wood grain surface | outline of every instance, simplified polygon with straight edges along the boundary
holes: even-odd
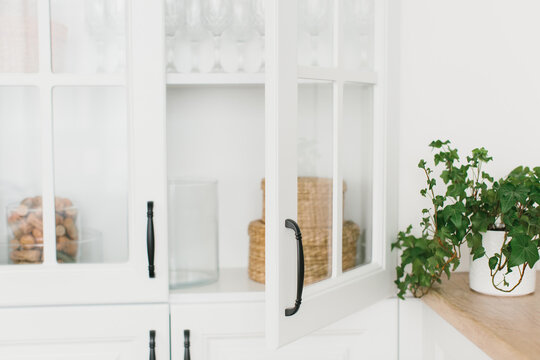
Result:
[[[485,352],[489,356],[496,360],[540,359],[540,294],[539,290],[540,282],[540,276],[537,276],[537,291],[533,294],[515,297],[499,297],[484,295],[470,290],[469,285],[468,273],[453,273],[450,280],[445,280],[430,291],[430,293],[422,298],[424,302]]]

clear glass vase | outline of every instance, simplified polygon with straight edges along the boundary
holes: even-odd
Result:
[[[169,181],[168,187],[169,215],[168,221],[169,237],[169,283],[171,288],[179,288],[210,283],[218,279],[218,216],[217,181],[205,179],[175,179]]]

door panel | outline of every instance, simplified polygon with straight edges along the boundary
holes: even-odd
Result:
[[[267,1],[267,44],[266,121],[267,125],[266,174],[267,184],[266,201],[266,305],[266,334],[270,348],[279,347],[391,295],[394,290],[393,282],[395,258],[390,250],[390,245],[397,233],[396,201],[395,190],[397,149],[395,140],[397,123],[393,110],[396,103],[389,74],[396,65],[388,60],[388,50],[395,45],[395,30],[390,20],[390,1],[351,0],[345,1],[315,0]],[[297,279],[297,269],[301,260],[297,253],[295,233],[284,226],[287,219],[296,220],[302,233],[304,264],[303,299],[296,298],[302,279]],[[352,42],[346,29],[353,27],[358,40],[353,55],[346,53]],[[328,268],[323,275],[314,276],[315,266]],[[312,46],[302,50],[304,39],[307,32]],[[300,305],[299,310],[292,315],[284,309]],[[306,176],[315,184],[305,191]],[[322,34],[326,32],[332,35],[326,46]],[[320,51],[332,54],[327,60]],[[303,50],[311,54],[302,59]]]
[[[168,297],[167,226],[165,133],[165,88],[162,2],[151,0],[0,0],[0,8],[9,18],[10,29],[0,24],[0,46],[16,44],[28,58],[17,69],[11,57],[0,57],[0,124],[2,144],[0,148],[0,283],[4,284],[0,297],[0,305],[12,306],[111,303],[166,302]],[[154,248],[155,277],[150,276],[147,242],[148,202],[153,202]],[[15,52],[13,57],[23,56]]]
[[[171,305],[171,359],[183,359],[184,344],[183,329],[189,329],[191,343],[190,350],[192,359],[221,360],[285,360],[312,359],[316,360],[397,359],[397,299],[389,299],[380,302],[301,339],[278,350],[267,349],[264,337],[264,304],[255,302],[239,304],[211,304],[199,305],[193,304]]]
[[[155,351],[157,360],[169,360],[168,305],[146,305],[144,306],[116,306],[27,308],[7,309],[0,310],[2,321],[0,325],[0,358],[7,360],[124,360],[149,359],[149,330],[155,330]]]

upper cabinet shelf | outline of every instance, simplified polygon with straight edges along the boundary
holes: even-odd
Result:
[[[265,73],[259,73],[252,74],[244,73],[187,73],[183,74],[179,73],[167,73],[167,85],[177,86],[190,85],[239,85],[264,84],[265,80]]]

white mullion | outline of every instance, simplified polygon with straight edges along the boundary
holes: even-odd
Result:
[[[53,148],[52,96],[52,85],[50,81],[51,75],[51,48],[50,9],[49,0],[40,0],[38,3],[38,34],[39,56],[39,67],[38,82],[40,85],[40,117],[42,126],[41,130],[42,140],[42,196],[44,255],[44,259],[43,263],[50,265],[56,264],[56,244],[55,221],[54,183]]]
[[[334,180],[333,185],[333,211],[332,252],[332,277],[336,277],[342,274],[342,239],[343,217],[343,178],[342,173],[341,150],[343,107],[343,92],[344,82],[338,81],[333,84],[334,91],[333,121],[333,176]]]
[[[341,144],[341,133],[343,113],[343,80],[339,78],[333,83],[333,176],[334,180],[333,185],[333,199],[332,264],[332,277],[339,277],[342,273],[342,251],[343,205],[343,180],[341,170],[340,152]],[[342,21],[343,1],[334,1],[334,63],[337,67],[339,73],[343,66],[343,26]]]

